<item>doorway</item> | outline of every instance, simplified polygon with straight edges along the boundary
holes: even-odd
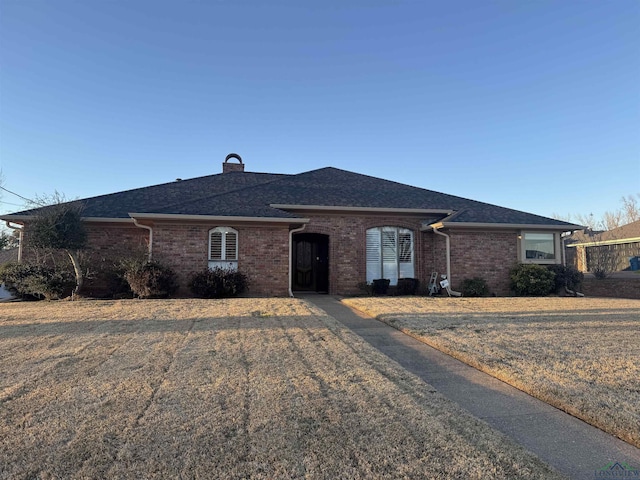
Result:
[[[328,235],[309,233],[302,233],[293,236],[293,256],[292,260],[293,272],[293,289],[300,291],[309,291],[321,293],[328,293],[329,289],[329,239]]]

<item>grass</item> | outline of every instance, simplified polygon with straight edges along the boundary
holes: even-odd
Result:
[[[239,299],[231,300],[84,301],[0,304],[0,478],[22,479],[83,478],[253,478],[257,479],[304,478],[557,478],[547,465],[451,402],[388,359],[323,312],[302,301],[291,299]]]
[[[640,448],[640,320],[640,300],[584,298],[447,298],[389,297],[348,299],[344,303],[378,318],[406,333],[620,438]]]

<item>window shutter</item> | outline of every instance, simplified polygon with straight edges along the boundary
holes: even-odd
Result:
[[[398,257],[399,265],[399,278],[414,278],[413,245],[413,232],[405,229],[399,229],[399,253]]]
[[[222,260],[222,249],[223,233],[218,231],[210,232],[210,260]]]
[[[233,232],[226,232],[225,239],[225,260],[233,261],[237,260],[237,233]]]
[[[414,278],[414,256],[413,231],[404,228],[387,226],[368,229],[366,233],[366,252],[367,282],[380,278],[390,279],[390,285],[396,285],[399,278]]]
[[[382,274],[381,267],[382,266],[381,259],[380,232],[379,228],[373,228],[366,231],[366,258],[367,282],[370,282],[375,279],[381,278]]]
[[[382,238],[382,251],[383,269],[382,273],[383,277],[389,279],[391,285],[397,284],[398,272],[398,262],[397,239],[397,228],[384,227],[381,234]]]
[[[406,232],[400,231],[399,234],[399,257],[398,255],[399,262],[404,263],[412,262],[412,253],[413,249],[412,242],[412,236],[411,232]]]

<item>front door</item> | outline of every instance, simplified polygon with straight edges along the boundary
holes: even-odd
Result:
[[[303,233],[294,235],[293,256],[292,260],[293,264],[293,289],[300,291],[311,291],[328,293],[328,263],[329,259],[328,236],[320,234],[307,234]]]

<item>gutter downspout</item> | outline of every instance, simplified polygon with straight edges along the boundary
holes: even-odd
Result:
[[[13,226],[12,226],[10,221],[6,221],[6,226],[11,229],[13,230],[17,230],[19,231],[19,235],[18,256],[18,263],[20,263],[22,259],[23,245],[23,227]]]
[[[303,224],[302,227],[295,229],[290,230],[289,235],[289,261],[288,259],[289,267],[289,293],[290,297],[294,297],[292,290],[293,267],[292,262],[292,254],[293,246],[292,248],[293,238],[293,234],[301,232],[306,228],[306,224]]]
[[[148,258],[148,262],[152,260],[152,256],[153,236],[153,228],[147,225],[139,224],[137,220],[134,218],[132,218],[134,225],[140,228],[147,229],[149,232]]]
[[[447,275],[447,279],[451,284],[451,276],[450,272],[451,268],[450,253],[450,239],[449,235],[439,231],[435,226],[432,226],[433,232],[437,234],[445,237],[446,241],[446,263]],[[461,292],[458,292],[448,289],[449,293],[454,296],[462,296]]]

